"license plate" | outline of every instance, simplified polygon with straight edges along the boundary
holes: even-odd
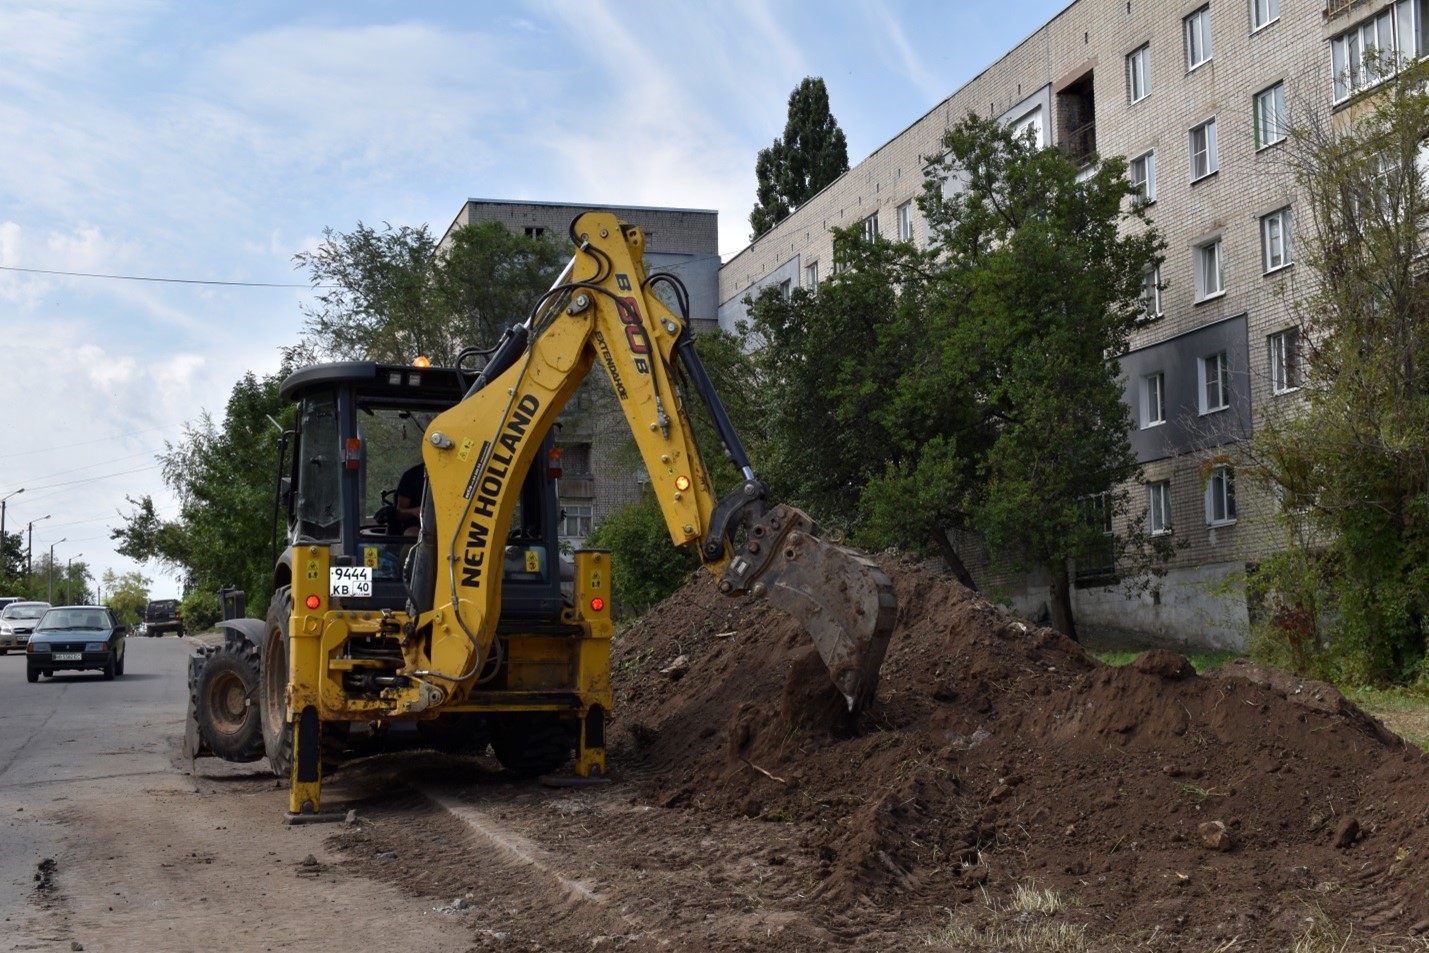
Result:
[[[330,595],[334,597],[359,598],[371,598],[372,592],[373,568],[368,566],[344,566],[330,568]]]
[[[66,652],[64,653],[54,653],[53,658],[57,661],[82,661],[82,653],[74,652]]]

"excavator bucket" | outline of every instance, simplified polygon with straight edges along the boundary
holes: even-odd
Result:
[[[879,673],[897,617],[897,601],[890,580],[872,561],[853,550],[820,538],[818,527],[800,510],[779,504],[752,527],[721,578],[720,589],[729,594],[744,592],[767,598],[771,604],[800,620],[811,636],[832,679],[853,713],[864,709],[875,697]]]

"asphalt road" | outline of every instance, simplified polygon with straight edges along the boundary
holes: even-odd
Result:
[[[0,658],[0,921],[10,922],[24,912],[35,887],[35,875],[41,861],[58,853],[64,833],[58,825],[43,819],[46,810],[61,802],[96,795],[114,778],[173,777],[173,739],[182,735],[189,643],[179,638],[132,638],[128,640],[125,674],[107,683],[99,673],[60,673],[31,684],[26,681],[24,655],[9,653]]]

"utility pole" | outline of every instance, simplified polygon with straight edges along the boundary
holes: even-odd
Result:
[[[0,546],[3,546],[5,530],[5,508],[6,502],[9,498],[24,492],[23,487],[8,494],[4,497],[0,499]]]
[[[64,581],[65,585],[65,602],[73,604],[75,601],[72,589],[72,564],[75,559],[82,558],[82,553],[74,556],[67,560],[67,568]]]
[[[62,538],[50,545],[50,555],[48,567],[48,596],[47,601],[53,603],[53,596],[54,582],[53,578],[54,558],[54,550],[55,546],[66,541],[66,538]]]
[[[26,555],[26,570],[27,582],[29,576],[33,574],[32,561],[33,525],[37,522],[50,518],[50,514],[35,520],[30,521],[27,528],[27,535],[28,537]]]

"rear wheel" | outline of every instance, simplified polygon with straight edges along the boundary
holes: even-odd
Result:
[[[116,676],[121,676],[124,674],[125,660],[125,656],[122,652],[118,657],[115,668],[115,672]]]
[[[265,750],[258,699],[261,677],[257,648],[245,639],[227,641],[205,658],[192,687],[192,702],[199,732],[204,742],[218,757],[228,761],[251,762],[263,757]]]
[[[493,751],[505,770],[520,776],[533,776],[558,770],[570,762],[576,741],[575,724],[550,713],[510,713],[489,716],[490,742]]]
[[[116,662],[114,656],[111,655],[104,665],[102,670],[103,680],[111,681],[115,678],[116,672]]]
[[[263,745],[272,770],[282,780],[291,778],[294,745],[292,724],[288,721],[287,692],[289,669],[288,657],[289,627],[292,605],[290,586],[276,590],[269,608],[261,665],[260,705]]]
[[[27,681],[30,683],[36,683],[39,678],[39,671],[35,668],[28,665],[26,673]]]

